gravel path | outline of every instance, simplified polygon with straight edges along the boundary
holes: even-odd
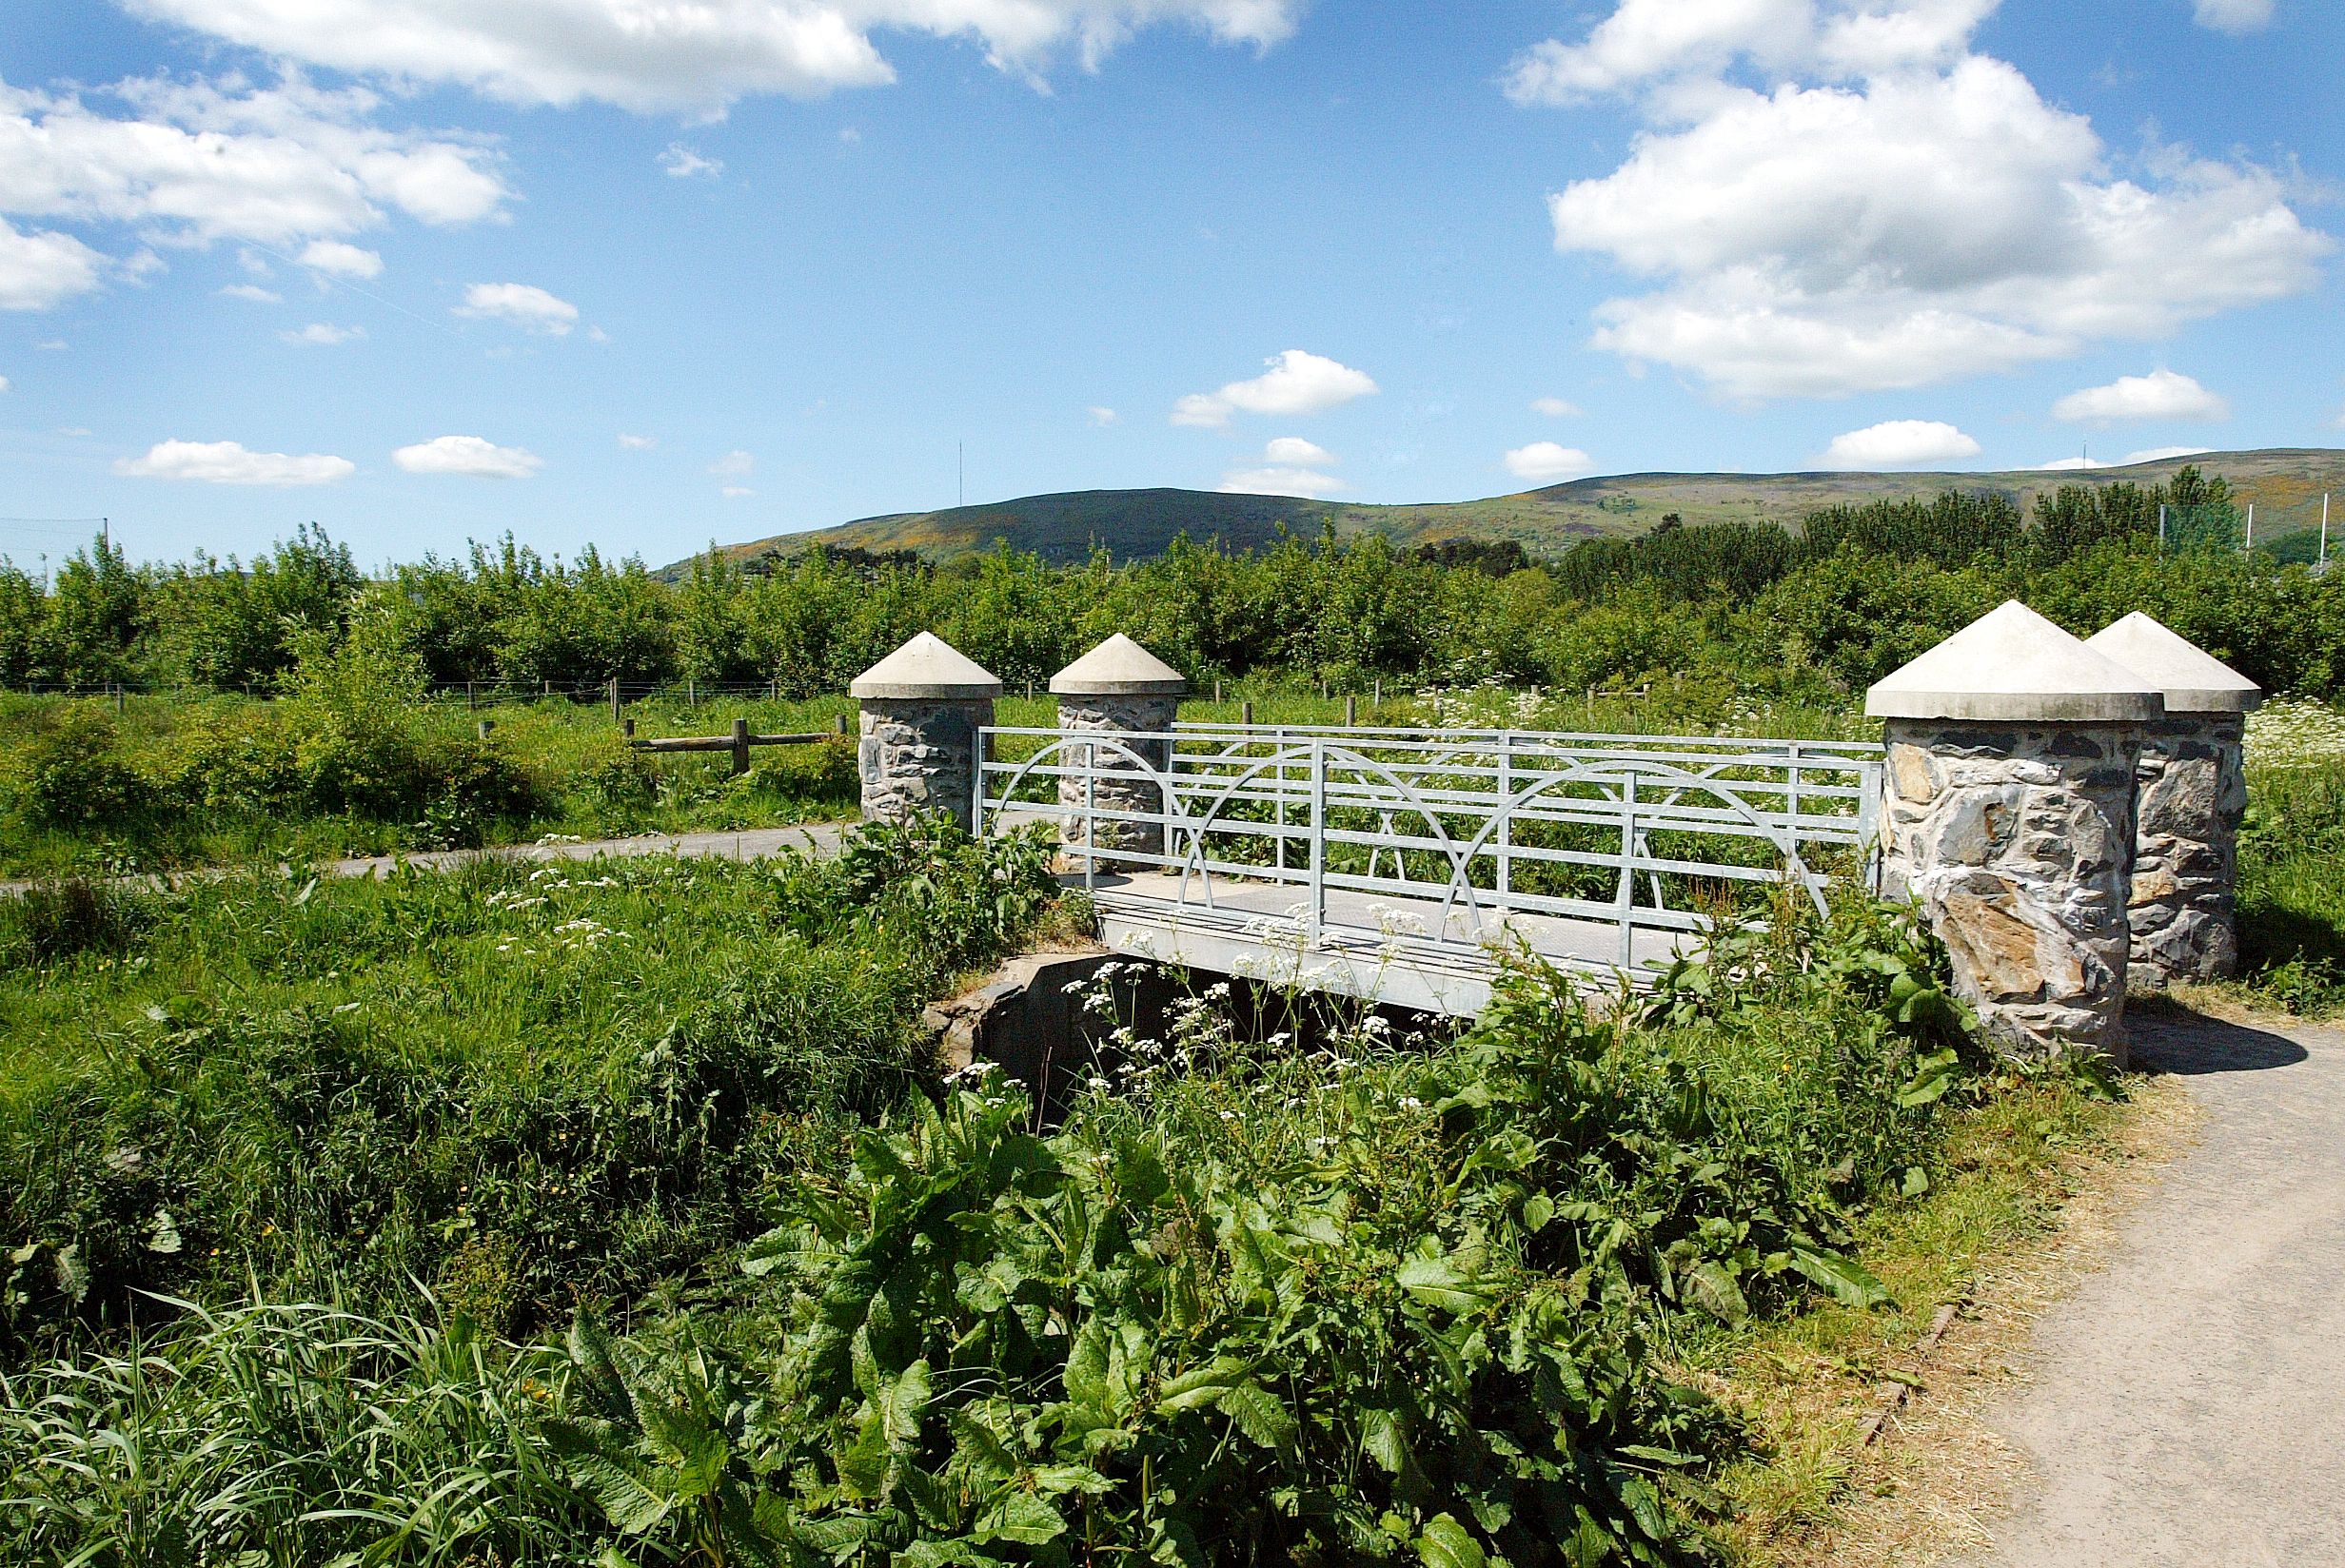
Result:
[[[486,851],[417,852],[397,856],[348,857],[326,864],[327,874],[349,877],[377,877],[388,874],[402,863],[426,869],[443,870],[485,853],[533,862],[582,861],[601,856],[669,854],[751,860],[798,850],[826,855],[837,852],[853,823],[823,823],[753,830],[641,835],[623,838],[502,847]],[[21,893],[37,885],[29,879],[0,880],[0,897]],[[133,884],[162,885],[159,875],[125,879]],[[202,875],[201,870],[179,874]],[[226,875],[227,868],[212,869]]]
[[[2199,1139],[2123,1224],[2112,1260],[2038,1324],[2031,1348],[2032,1382],[1987,1414],[1990,1423],[2033,1460],[2037,1484],[1993,1530],[1995,1545],[1968,1559],[1979,1568],[2300,1568],[2345,1564],[2345,1032],[2171,1017],[2135,1023],[2135,1063],[2180,1075],[2205,1113]]]

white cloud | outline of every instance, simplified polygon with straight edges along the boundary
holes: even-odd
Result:
[[[1886,421],[1835,437],[1823,453],[1821,461],[1825,468],[1865,470],[1915,467],[1978,457],[1981,449],[1978,441],[1949,422],[1905,420]]]
[[[2131,177],[2118,177],[2088,119],[2047,104],[2016,68],[1966,50],[1989,0],[1626,0],[1581,46],[1547,45],[1519,63],[1511,88],[1527,101],[1564,101],[1605,91],[1632,95],[1649,125],[1611,174],[1574,182],[1549,199],[1558,249],[1598,254],[1653,286],[1600,304],[1593,343],[1631,361],[1682,367],[1736,400],[1833,395],[1921,384],[2071,355],[2097,340],[2160,337],[2188,321],[2309,288],[2330,242],[2296,218],[2279,178],[2256,167],[2153,150]],[[1729,70],[1755,72],[1769,88],[1741,87]]]
[[[527,479],[542,466],[542,460],[524,449],[498,446],[478,436],[449,435],[394,450],[392,460],[404,472],[422,475],[449,475],[496,479]]]
[[[380,253],[340,241],[317,240],[306,245],[298,258],[301,264],[320,272],[347,278],[373,279],[383,271],[384,265]]]
[[[0,219],[0,310],[44,310],[99,286],[107,259],[78,240],[57,231],[23,232]]]
[[[1113,408],[1094,404],[1086,410],[1092,424],[1096,427],[1105,427],[1116,423],[1119,416]]]
[[[2052,408],[2054,417],[2064,421],[2105,421],[2134,420],[2222,421],[2231,413],[2225,401],[2190,377],[2160,368],[2145,376],[2125,376],[2107,385],[2080,390],[2059,400]]]
[[[282,303],[282,295],[257,284],[240,284],[226,286],[218,290],[219,296],[259,304],[273,304]]]
[[[680,142],[671,143],[659,159],[664,172],[672,178],[686,179],[700,176],[715,178],[720,175],[724,167],[723,161],[706,157]]]
[[[2275,15],[2275,0],[2194,0],[2195,18],[2198,25],[2216,30],[2237,34],[2260,30],[2269,27]]]
[[[241,485],[289,487],[325,484],[346,479],[357,471],[354,463],[341,457],[322,454],[294,455],[249,451],[235,441],[198,442],[171,440],[155,444],[141,458],[117,460],[114,471],[128,476]]]
[[[1280,437],[1267,443],[1264,456],[1267,462],[1274,466],[1298,467],[1331,467],[1337,461],[1332,454],[1310,441],[1297,437]]]
[[[1594,464],[1586,452],[1542,440],[1508,451],[1503,457],[1504,467],[1515,477],[1538,484],[1555,483],[1582,477],[1593,471]]]
[[[365,336],[364,328],[356,325],[345,327],[325,323],[311,323],[297,331],[286,331],[279,334],[283,340],[291,343],[321,346],[335,346]]]
[[[714,476],[731,478],[743,478],[754,472],[757,461],[754,455],[744,450],[735,449],[710,465],[707,472]]]
[[[68,350],[69,344],[64,339],[52,339],[38,342],[33,345],[37,350],[45,352],[62,352]]]
[[[1222,493],[1301,497],[1309,499],[1323,499],[1349,488],[1344,480],[1332,476],[1305,469],[1286,467],[1267,467],[1226,474],[1218,487]]]
[[[1216,392],[1187,395],[1179,400],[1171,420],[1174,424],[1209,428],[1224,427],[1234,412],[1293,417],[1317,413],[1377,392],[1376,383],[1366,374],[1328,358],[1291,348],[1264,363],[1271,368],[1252,380],[1227,383]]]
[[[1543,397],[1533,401],[1530,406],[1532,412],[1550,418],[1567,418],[1579,416],[1584,412],[1579,406],[1564,399],[1553,397]]]
[[[11,383],[6,376],[0,376],[0,394],[4,394],[10,390]]]
[[[1136,29],[1159,22],[1187,23],[1222,43],[1269,48],[1294,30],[1304,0],[737,0],[654,6],[636,0],[130,0],[132,10],[278,55],[349,71],[465,85],[515,102],[562,104],[592,98],[639,111],[718,110],[741,96],[768,93],[803,97],[892,82],[896,73],[872,41],[874,29],[894,29],[975,40],[996,68],[1033,80],[1069,49],[1090,69]]]
[[[727,500],[737,500],[754,497],[756,493],[755,489],[735,485],[730,485],[720,488],[720,496]]]
[[[364,88],[326,91],[293,76],[266,88],[160,77],[126,80],[96,94],[121,105],[125,113],[102,113],[80,97],[0,86],[0,213],[77,222],[127,225],[169,243],[202,245],[227,238],[279,245],[377,227],[394,210],[427,224],[459,224],[495,216],[509,194],[483,147],[448,135],[386,129],[374,123],[384,101]]]
[[[567,335],[575,325],[581,313],[574,304],[534,285],[508,283],[471,284],[466,290],[463,304],[453,308],[453,313],[464,317],[503,321],[534,332],[556,336]]]
[[[656,437],[623,433],[620,433],[617,438],[619,446],[627,450],[650,450],[658,444]]]

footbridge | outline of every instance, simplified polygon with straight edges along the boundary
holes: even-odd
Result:
[[[980,833],[1009,833],[1039,819],[1056,824],[1070,878],[1094,899],[1105,942],[1160,962],[1467,1017],[1479,1013],[1508,953],[1548,964],[1596,989],[1646,985],[1720,926],[1756,924],[1785,895],[1823,905],[1835,874],[1870,875],[1881,778],[1881,746],[1832,741],[1576,734],[1533,731],[1321,728],[1180,723],[1158,729],[985,727],[979,734],[974,819]]]

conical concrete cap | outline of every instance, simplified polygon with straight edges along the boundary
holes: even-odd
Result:
[[[999,696],[1003,688],[999,679],[933,634],[922,631],[852,681],[851,694],[857,698],[908,699],[982,699]]]
[[[1870,716],[2012,722],[2135,722],[2160,716],[2164,706],[2158,687],[2014,599],[1993,611],[1869,688],[1865,710]]]
[[[2130,669],[2146,682],[2161,690],[2168,714],[2247,713],[2261,705],[2264,694],[2258,686],[2145,613],[2132,613],[2087,640],[2086,644]]]
[[[1108,637],[1052,677],[1049,689],[1054,694],[1072,696],[1139,695],[1179,695],[1187,689],[1182,675],[1126,635],[1119,633]]]

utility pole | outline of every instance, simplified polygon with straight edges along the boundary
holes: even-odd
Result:
[[[956,507],[965,506],[965,442],[956,441]]]
[[[2158,519],[2158,539],[2160,556],[2164,555],[2167,539],[2167,519],[2168,506],[2161,502]]]
[[[2245,547],[2246,553],[2252,553],[2255,517],[2255,504],[2251,501],[2248,506],[2246,519]]]

